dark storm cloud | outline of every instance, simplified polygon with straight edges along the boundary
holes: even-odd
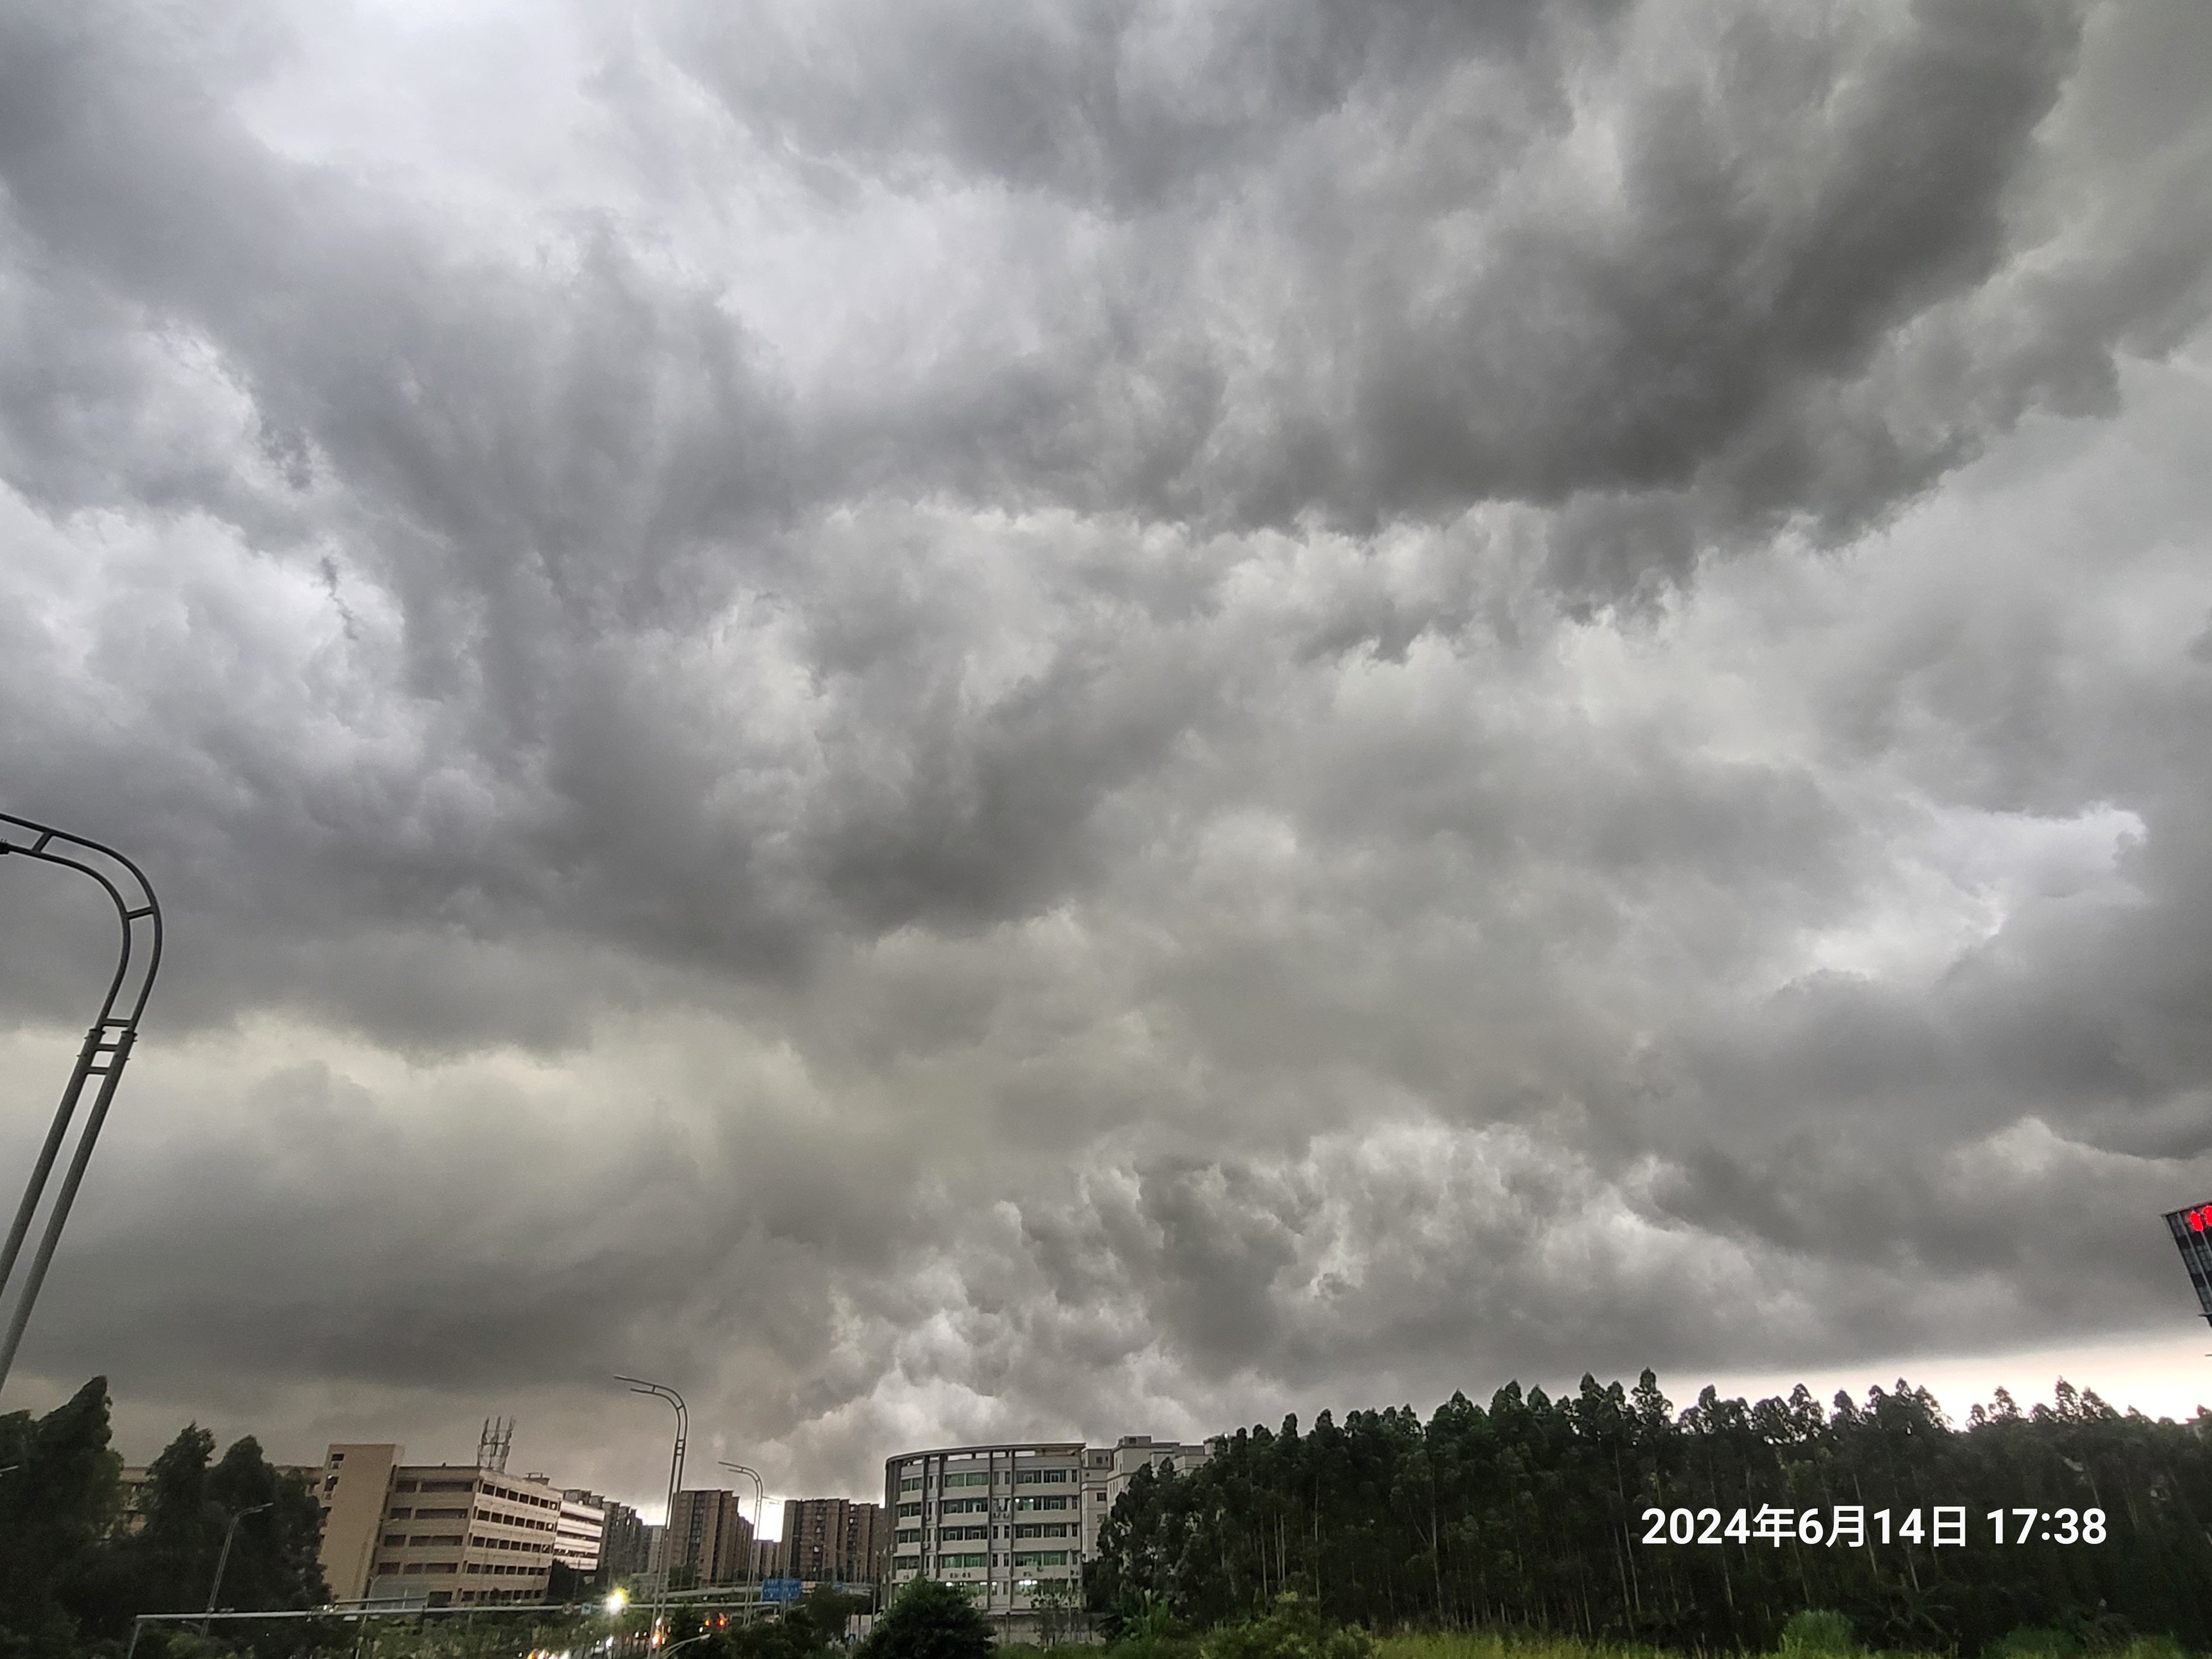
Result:
[[[2051,124],[2079,57],[2077,8],[1935,0],[1899,14],[1611,12],[1601,22],[1569,9],[1467,9],[1464,31],[1396,8],[1370,9],[1364,27],[1297,8],[1197,17],[1170,8],[1041,13],[976,43],[957,10],[810,11],[803,22],[717,12],[705,73],[737,114],[818,161],[880,172],[890,159],[933,158],[915,192],[993,187],[1036,198],[1037,252],[1014,254],[1009,295],[1036,340],[1015,362],[982,344],[915,369],[908,399],[831,398],[831,431],[895,487],[937,489],[950,477],[984,501],[1063,501],[1224,524],[1288,523],[1308,513],[1358,527],[1506,498],[1565,507],[1548,532],[1557,580],[1601,597],[1686,567],[1702,549],[1796,523],[1837,539],[1881,518],[2037,403],[2096,396],[2124,340],[2200,313],[2204,248],[2201,215],[2189,214],[2122,249],[2054,250],[2041,185]],[[1152,106],[1181,94],[1246,141],[1213,143]],[[2151,190],[2197,206],[2195,186],[2163,173]]]
[[[1520,59],[1557,29],[1620,14],[1618,3],[1550,5],[1540,0],[1359,5],[1326,0],[1283,5],[1011,7],[985,15],[956,4],[895,5],[856,0],[831,7],[664,7],[663,29],[676,54],[725,100],[732,117],[831,174],[852,171],[903,180],[973,174],[1124,212],[1154,206],[1218,169],[1252,165],[1297,127],[1329,114],[1369,80],[1431,88],[1455,61],[1485,52]],[[1556,49],[1534,66],[1538,74],[1557,76]]]
[[[1478,1392],[1514,1373],[1837,1363],[1934,1344],[2067,1340],[2153,1324],[2177,1291],[2147,1217],[2212,1178],[2205,633],[2203,307],[2212,232],[2201,7],[1926,0],[1916,6],[874,6],[658,9],[646,29],[581,8],[533,35],[574,101],[431,108],[428,159],[346,108],[391,109],[379,23],[220,8],[159,29],[131,7],[15,7],[0,28],[0,796],[143,851],[171,906],[172,973],[28,1357],[43,1379],[107,1369],[122,1393],[276,1436],[433,1437],[516,1405],[574,1441],[578,1474],[636,1492],[658,1424],[608,1417],[604,1372],[664,1372],[777,1479],[861,1490],[892,1446],[984,1435],[1196,1431],[1274,1409]],[[8,1144],[33,1132],[101,945],[64,892],[0,875]],[[465,11],[438,49],[511,90]]]

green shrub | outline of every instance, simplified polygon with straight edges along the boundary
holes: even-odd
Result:
[[[1200,1648],[1201,1659],[1374,1659],[1374,1642],[1366,1632],[1357,1626],[1331,1626],[1312,1605],[1286,1594],[1264,1618],[1216,1630],[1206,1638]]]
[[[2054,1628],[2025,1627],[2014,1630],[1984,1646],[1984,1659],[2075,1659],[2083,1651],[2081,1643],[2069,1632]]]
[[[878,1620],[859,1652],[861,1659],[991,1659],[994,1641],[993,1630],[969,1595],[958,1587],[925,1578],[911,1582]]]
[[[1789,1656],[1852,1655],[1857,1649],[1850,1617],[1835,1610],[1807,1609],[1792,1615],[1783,1627],[1778,1645],[1780,1653]]]

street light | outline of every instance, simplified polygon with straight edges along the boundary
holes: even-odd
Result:
[[[662,1562],[655,1600],[654,1627],[658,1636],[662,1608],[665,1606],[673,1553],[675,1506],[682,1476],[688,1421],[688,1410],[681,1395],[671,1387],[617,1373],[616,1379],[629,1384],[631,1392],[656,1397],[670,1404],[676,1413],[677,1425],[673,1445],[667,1504],[663,1527]]]
[[[264,1504],[235,1513],[231,1517],[223,1544],[220,1552],[200,1632],[204,1637],[209,1633],[212,1616],[216,1610],[221,1584],[239,1523],[244,1519],[273,1507],[271,1504]]]
[[[131,1048],[161,956],[163,918],[150,885],[135,862],[111,848],[32,821],[0,812],[0,854],[11,854],[76,870],[98,882],[114,905],[123,931],[118,959],[97,1018],[90,1027],[0,1255],[0,1292],[6,1289],[88,1079],[97,1075],[101,1081],[0,1346],[0,1389],[6,1380]],[[127,995],[128,1015],[116,1014]]]
[[[747,1476],[755,1484],[757,1491],[755,1522],[753,1530],[753,1560],[748,1563],[748,1577],[751,1577],[750,1569],[760,1558],[761,1532],[765,1495],[764,1482],[757,1472],[749,1467],[723,1460],[717,1460],[722,1468]],[[749,1603],[745,1609],[745,1621],[748,1625],[753,1607]]]

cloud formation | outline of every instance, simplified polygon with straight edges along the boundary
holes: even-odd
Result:
[[[518,1410],[568,1480],[649,1491],[655,1421],[623,1416],[608,1371],[668,1376],[725,1446],[784,1485],[865,1492],[889,1451],[981,1434],[1166,1432],[1556,1373],[1760,1370],[2145,1330],[2186,1312],[2154,1217],[2212,1177],[2212,843],[2208,305],[2212,231],[2202,7],[1948,0],[1772,9],[1705,0],[1491,4],[770,5],[401,15],[242,3],[152,15],[118,1],[0,13],[0,799],[140,854],[170,907],[173,966],[29,1347],[30,1388],[110,1370],[131,1433],[185,1414],[295,1441],[392,1435],[453,1457],[479,1416]],[[103,943],[73,894],[0,870],[0,1159],[36,1136]]]

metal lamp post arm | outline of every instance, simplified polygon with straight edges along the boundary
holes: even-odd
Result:
[[[665,1605],[674,1551],[674,1513],[677,1496],[680,1488],[688,1429],[688,1409],[681,1395],[671,1387],[617,1373],[616,1379],[629,1384],[632,1392],[659,1398],[669,1404],[676,1413],[677,1426],[672,1451],[667,1503],[663,1528],[662,1562],[656,1608]]]
[[[160,905],[144,874],[132,860],[111,848],[33,821],[0,812],[0,853],[76,870],[96,881],[113,903],[122,931],[118,961],[97,1018],[86,1038],[0,1253],[0,1292],[8,1287],[64,1141],[90,1078],[101,1080],[0,1346],[0,1386],[3,1386],[138,1031],[137,1028],[159,967],[164,939]]]
[[[752,1560],[748,1562],[747,1577],[751,1577],[753,1566],[758,1561],[762,1541],[760,1537],[765,1499],[765,1486],[763,1479],[757,1471],[747,1466],[718,1459],[720,1468],[748,1477],[756,1486],[756,1510],[752,1544]],[[748,1620],[752,1609],[749,1603],[746,1611]]]
[[[239,1525],[245,1519],[274,1506],[264,1504],[237,1512],[231,1516],[222,1547],[220,1552],[200,1632],[203,1636],[207,1636],[219,1596],[220,1588]]]

